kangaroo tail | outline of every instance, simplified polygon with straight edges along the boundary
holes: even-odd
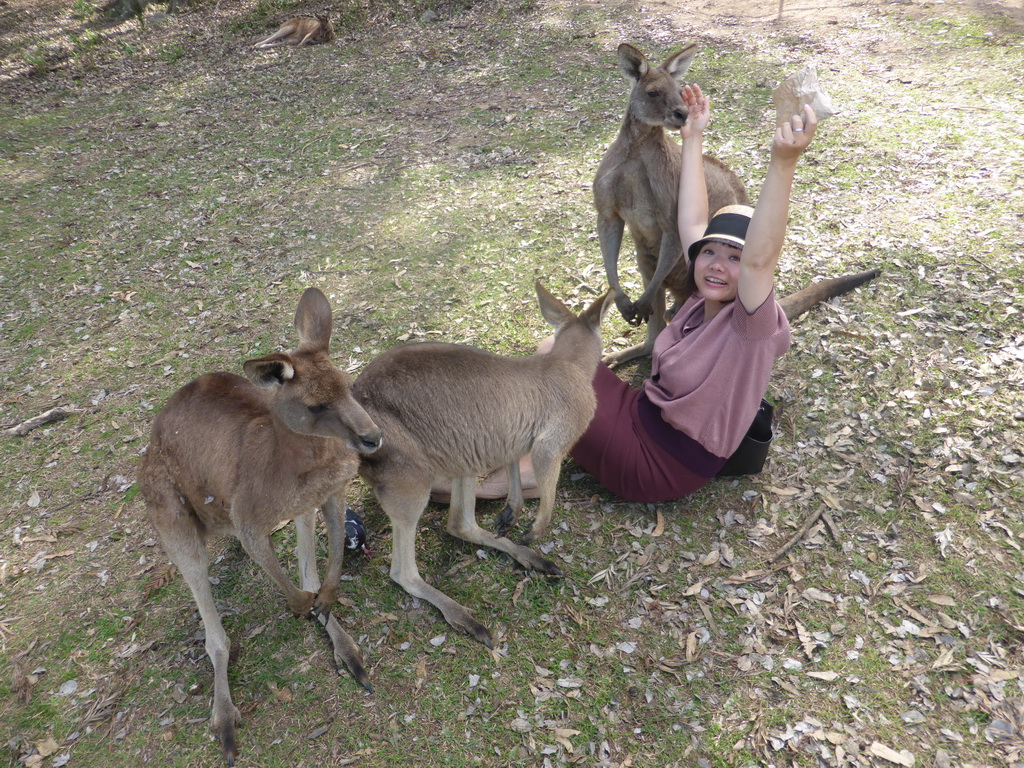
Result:
[[[779,302],[785,312],[787,319],[792,320],[804,313],[820,302],[848,292],[861,285],[881,275],[881,269],[874,269],[865,272],[850,274],[817,282],[781,299]]]

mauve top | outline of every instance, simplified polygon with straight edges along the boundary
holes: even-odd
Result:
[[[675,444],[671,451],[697,471],[711,477],[739,445],[753,420],[767,386],[774,362],[789,349],[791,340],[789,324],[773,292],[754,313],[748,315],[738,299],[725,306],[709,323],[704,323],[704,298],[690,297],[656,339],[652,357],[652,375],[645,383],[638,409],[640,420],[652,438],[665,447]]]

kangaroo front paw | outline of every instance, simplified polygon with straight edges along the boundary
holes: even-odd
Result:
[[[310,592],[302,590],[296,590],[294,595],[288,597],[287,601],[288,607],[295,616],[303,618],[310,618],[312,615],[312,609],[317,595]]]
[[[516,522],[516,516],[510,505],[506,505],[500,513],[496,517],[494,531],[496,536],[501,537],[506,537]]]
[[[316,595],[312,605],[312,611],[315,616],[329,616],[336,599],[337,593],[337,589],[324,586],[320,590]]]

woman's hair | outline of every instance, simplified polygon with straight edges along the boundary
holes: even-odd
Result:
[[[699,290],[697,287],[695,277],[695,258],[691,258],[689,261],[685,283],[688,296],[699,295]]]

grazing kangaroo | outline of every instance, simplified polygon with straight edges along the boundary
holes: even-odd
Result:
[[[330,42],[336,38],[333,26],[327,14],[319,14],[314,17],[299,16],[289,19],[272,35],[265,39],[254,44],[254,48],[265,48],[285,44],[304,45]]]
[[[314,287],[303,293],[294,320],[300,344],[292,353],[274,353],[244,362],[246,378],[225,372],[203,375],[176,392],[154,421],[151,440],[137,474],[151,520],[165,551],[187,581],[201,614],[215,681],[212,724],[231,766],[237,753],[234,730],[241,716],[232,701],[228,683],[229,641],[217,613],[208,576],[208,537],[231,534],[284,592],[289,609],[297,616],[316,615],[329,632],[338,666],[344,663],[363,686],[370,689],[359,649],[330,612],[336,597],[342,568],[345,531],[342,496],[358,470],[358,454],[374,453],[381,445],[380,429],[352,396],[350,377],[333,365],[328,356],[333,317],[326,297]],[[295,520],[301,590],[287,575],[274,552],[270,536],[280,521]],[[328,565],[322,587],[316,567],[315,508],[322,508],[328,534]]]
[[[698,50],[694,43],[668,57],[660,67],[652,67],[641,52],[627,43],[618,46],[619,67],[632,84],[628,107],[619,132],[601,161],[593,183],[594,202],[598,213],[598,235],[609,284],[615,291],[616,304],[623,317],[633,326],[648,321],[646,343],[607,355],[604,362],[614,366],[651,353],[654,339],[665,326],[666,287],[679,304],[687,298],[686,265],[678,232],[677,205],[682,148],[664,129],[679,129],[688,119],[688,110],[681,96],[682,80]],[[703,163],[711,214],[727,205],[749,202],[741,180],[719,160],[705,155]],[[645,289],[635,304],[621,288],[618,276],[618,257],[626,225],[636,246],[638,265]]]
[[[453,479],[447,532],[461,539],[506,552],[521,564],[549,575],[562,575],[555,565],[528,547],[480,528],[475,519],[475,493],[477,477],[503,465],[516,465],[519,458],[531,452],[540,494],[539,507],[527,543],[543,535],[549,526],[561,460],[586,429],[597,406],[591,382],[601,355],[600,322],[611,303],[611,290],[577,317],[537,282],[536,289],[543,317],[556,328],[553,345],[549,353],[511,359],[467,346],[438,343],[422,343],[395,347],[372,361],[355,381],[352,393],[379,426],[386,439],[378,452],[362,457],[359,474],[368,482],[391,523],[394,537],[390,577],[412,595],[434,604],[449,622],[491,648],[490,634],[470,611],[422,579],[416,563],[415,544],[417,526],[435,480]]]

